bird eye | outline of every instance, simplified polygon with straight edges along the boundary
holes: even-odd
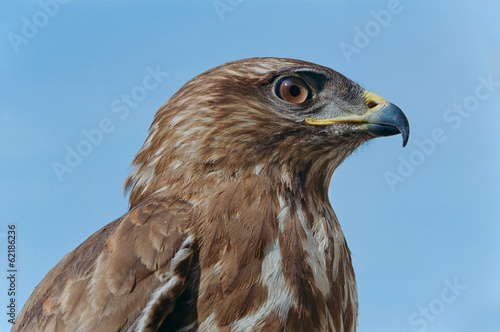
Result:
[[[278,97],[285,101],[292,103],[299,104],[304,102],[311,97],[311,92],[309,87],[301,78],[297,77],[287,77],[278,81],[276,88],[276,93]]]

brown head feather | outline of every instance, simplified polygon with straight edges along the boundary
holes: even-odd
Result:
[[[303,122],[292,114],[281,112],[274,100],[272,85],[278,76],[304,68],[309,68],[330,74],[334,85],[342,86],[342,93],[345,97],[344,103],[362,104],[362,89],[358,85],[331,69],[299,60],[271,58],[253,58],[231,62],[212,69],[194,78],[187,83],[161,107],[155,116],[147,140],[133,161],[134,168],[125,181],[125,190],[130,189],[130,203],[132,207],[158,191],[172,188],[190,191],[199,189],[197,180],[205,179],[209,173],[216,172],[218,176],[236,176],[246,171],[252,172],[256,167],[263,167],[267,173],[280,179],[286,173],[290,185],[296,187],[308,185],[308,193],[320,189],[324,196],[334,169],[357,147],[372,136],[347,132],[343,135],[332,135],[331,130],[320,130]]]

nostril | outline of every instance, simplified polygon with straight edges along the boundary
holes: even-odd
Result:
[[[377,106],[378,105],[377,103],[373,101],[369,101],[367,105],[368,108],[371,109]]]

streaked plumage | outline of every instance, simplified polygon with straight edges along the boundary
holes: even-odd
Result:
[[[349,251],[342,231],[328,199],[328,188],[331,176],[338,165],[361,144],[375,137],[402,133],[405,143],[408,137],[408,122],[400,110],[331,69],[298,60],[271,58],[254,58],[232,62],[212,69],[187,82],[156,114],[146,142],[133,161],[134,167],[124,184],[130,191],[130,212],[98,231],[56,265],[39,284],[19,315],[12,331],[355,331],[358,306],[355,279]]]

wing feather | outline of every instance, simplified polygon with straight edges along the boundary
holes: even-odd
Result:
[[[182,294],[198,287],[189,283],[198,282],[193,271],[198,265],[197,242],[192,232],[191,218],[192,208],[189,203],[175,199],[156,200],[152,199],[132,209],[129,213],[105,226],[90,237],[72,252],[68,254],[53,268],[36,288],[20,313],[11,331],[123,331],[137,329],[147,331],[156,331],[169,315],[173,313],[180,296],[189,298],[191,294]],[[182,305],[187,320],[197,316],[189,311],[197,308],[193,306]],[[192,321],[178,322],[189,326]]]

